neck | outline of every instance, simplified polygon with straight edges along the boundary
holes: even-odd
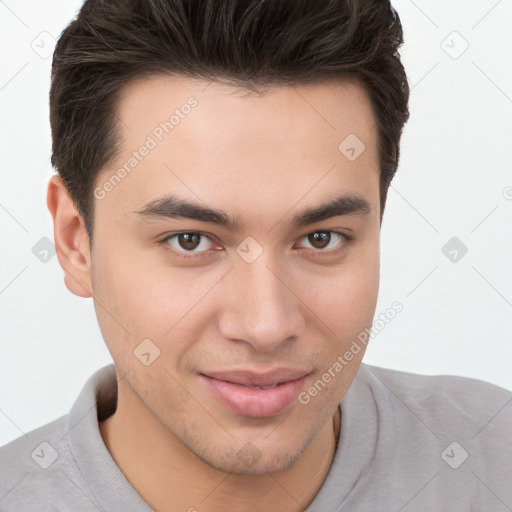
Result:
[[[222,510],[234,510],[255,511],[277,509],[288,512],[302,511],[311,503],[321,487],[329,471],[335,452],[340,423],[337,409],[332,421],[327,421],[301,456],[291,467],[282,471],[257,475],[242,475],[225,473],[210,466],[201,460],[185,446],[154,417],[146,411],[124,408],[120,393],[116,412],[107,419],[99,424],[101,434],[108,450],[130,484],[155,512],[165,512],[173,510],[199,510],[203,512]]]

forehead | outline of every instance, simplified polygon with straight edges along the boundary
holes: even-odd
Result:
[[[375,120],[369,97],[363,84],[353,79],[321,81],[301,86],[282,85],[268,88],[259,94],[244,88],[178,76],[158,76],[131,82],[122,90],[117,112],[123,140],[136,144],[140,135],[152,133],[161,123],[171,120],[173,136],[185,132],[188,139],[195,135],[194,142],[232,142],[234,137],[240,140],[250,137],[257,143],[282,143],[290,140],[290,135],[303,135],[313,143],[329,134],[334,142],[345,133],[353,133],[370,143],[368,136],[374,132]],[[192,103],[198,104],[190,110],[186,105]]]
[[[131,82],[122,92],[117,113],[123,147],[115,161],[101,173],[96,182],[100,186],[121,168],[125,168],[122,179],[109,194],[109,199],[124,209],[137,208],[165,192],[212,201],[213,197],[236,206],[248,206],[252,202],[268,202],[283,201],[289,206],[305,194],[324,196],[335,187],[343,192],[373,195],[378,188],[378,174],[377,129],[372,107],[364,86],[354,81],[330,81],[295,87],[283,86],[269,88],[262,94],[218,83],[173,76],[165,76]],[[238,204],[234,204],[235,197],[245,199]]]

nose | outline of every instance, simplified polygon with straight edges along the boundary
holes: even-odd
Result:
[[[262,352],[275,352],[283,345],[301,336],[305,327],[304,311],[305,307],[294,288],[293,281],[289,273],[278,267],[262,255],[255,261],[249,264],[243,261],[238,261],[223,284],[227,289],[223,290],[223,296],[229,298],[223,305],[220,316],[219,327],[221,334],[224,338],[249,344],[255,350]]]

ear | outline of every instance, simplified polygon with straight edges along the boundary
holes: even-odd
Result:
[[[54,239],[58,260],[64,272],[64,278],[65,284],[69,291],[78,296],[87,298],[92,296],[90,255],[89,240],[84,222],[77,209],[75,204],[59,175],[53,175],[49,181],[47,195],[47,205],[53,219],[54,227]]]

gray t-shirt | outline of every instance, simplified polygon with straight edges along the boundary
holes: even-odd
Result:
[[[422,511],[480,511],[487,512],[512,510],[512,392],[478,380],[447,376],[424,376],[384,369],[362,364],[352,385],[341,403],[342,413],[340,440],[333,464],[321,489],[306,512],[371,511]],[[103,419],[114,412],[117,392],[115,367],[111,364],[100,369],[89,378],[69,413],[12,441],[0,449],[0,512],[81,512],[98,510],[112,512],[148,512],[152,511],[125,478],[104,444],[98,426],[98,418]]]

